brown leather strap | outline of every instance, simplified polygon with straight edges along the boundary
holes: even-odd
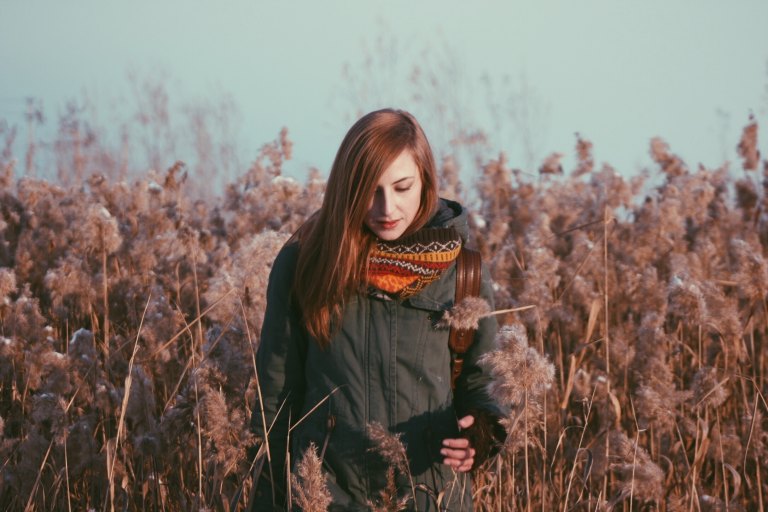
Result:
[[[481,281],[481,257],[478,251],[462,248],[457,259],[456,276],[456,287],[454,305],[469,296],[479,296]],[[452,355],[452,373],[451,378],[452,389],[455,389],[455,383],[462,370],[464,354],[474,342],[474,329],[461,329],[450,328],[449,345]]]

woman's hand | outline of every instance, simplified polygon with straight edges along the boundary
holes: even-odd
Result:
[[[442,443],[443,447],[440,452],[444,457],[443,463],[449,466],[459,472],[466,472],[470,471],[474,463],[475,449],[471,447],[468,439],[462,438],[453,438],[451,439],[445,438]],[[460,419],[458,423],[460,429],[468,429],[474,422],[474,416],[468,415]]]

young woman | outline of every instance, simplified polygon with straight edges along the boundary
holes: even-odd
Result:
[[[341,144],[332,167],[322,207],[293,237],[277,256],[269,280],[266,311],[256,360],[262,400],[254,406],[253,429],[261,439],[268,439],[270,462],[265,464],[256,487],[254,510],[284,509],[287,444],[294,463],[313,442],[318,449],[333,502],[329,510],[369,510],[387,484],[387,463],[372,447],[368,426],[378,424],[401,437],[408,456],[408,470],[399,469],[396,481],[402,496],[414,494],[407,507],[425,511],[440,510],[471,510],[471,488],[467,474],[488,452],[497,431],[497,410],[486,392],[487,377],[476,360],[493,347],[497,325],[493,317],[482,320],[455,387],[452,391],[448,329],[437,326],[443,311],[452,305],[455,295],[455,261],[468,236],[467,213],[458,203],[438,199],[435,164],[428,141],[417,121],[408,112],[386,109],[366,114],[351,127]],[[484,269],[481,295],[492,303],[491,283]]]

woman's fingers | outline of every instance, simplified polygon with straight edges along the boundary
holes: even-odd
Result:
[[[451,467],[456,471],[461,472],[466,472],[470,471],[474,463],[475,450],[471,447],[468,439],[464,438],[447,438],[442,441],[443,447],[440,452],[444,457],[443,463]],[[463,430],[468,428],[474,424],[474,416],[468,415],[458,420],[458,427]]]
[[[471,415],[467,415],[458,420],[458,424],[461,430],[462,429],[466,429],[473,425],[474,421],[474,417]]]
[[[460,466],[455,469],[458,472],[469,472],[472,468],[474,463],[474,459],[467,459]]]
[[[474,463],[474,459],[472,455],[467,458],[454,458],[446,457],[443,462],[445,464],[449,466],[455,470],[461,472],[465,472],[471,470]]]
[[[466,439],[445,439],[443,442],[444,446],[441,450],[441,454],[444,456],[443,463],[451,467],[455,470],[461,472],[468,472],[472,467],[474,460],[475,450],[469,446]]]
[[[465,449],[470,446],[468,439],[464,438],[447,438],[443,440],[443,447],[448,448]]]
[[[468,458],[474,457],[475,450],[471,448],[463,449],[454,449],[442,448],[441,453],[444,457],[459,460],[464,460]]]

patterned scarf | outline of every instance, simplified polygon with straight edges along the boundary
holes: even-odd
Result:
[[[458,233],[452,228],[426,228],[394,241],[378,241],[368,260],[368,284],[398,299],[404,299],[415,295],[432,282],[438,279],[457,257],[461,249],[462,243]]]

